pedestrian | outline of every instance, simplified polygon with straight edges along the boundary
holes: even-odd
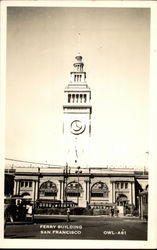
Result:
[[[70,222],[70,208],[68,208],[67,211],[67,222]]]
[[[32,206],[33,205],[29,204],[27,206],[27,218],[31,220],[33,223],[33,213]]]
[[[119,210],[117,208],[117,218],[119,214]]]
[[[114,209],[112,207],[111,209],[111,214],[112,218],[114,214]]]
[[[18,216],[20,221],[25,221],[26,220],[26,216],[27,212],[26,205],[23,203],[22,202],[19,206],[18,212]]]

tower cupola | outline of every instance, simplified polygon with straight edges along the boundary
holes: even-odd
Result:
[[[82,55],[81,57],[80,53],[78,53],[75,58],[76,60],[74,64],[73,63],[74,69],[71,73],[71,82],[74,83],[85,83],[86,77],[86,72],[83,71],[84,63],[82,61]]]
[[[75,58],[76,60],[77,61],[73,64],[77,71],[78,72],[83,72],[83,69],[84,65],[82,61],[82,55],[81,57],[80,53],[78,53]]]

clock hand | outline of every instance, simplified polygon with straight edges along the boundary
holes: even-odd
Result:
[[[76,126],[80,129],[81,128],[81,124],[77,122],[76,121]],[[79,124],[80,124],[80,125],[79,126]]]
[[[76,131],[80,130],[80,126],[79,128],[76,124],[75,127],[73,129]]]

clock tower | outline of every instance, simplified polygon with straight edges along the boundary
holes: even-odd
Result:
[[[64,122],[63,129],[64,133],[65,153],[66,161],[70,167],[77,166],[86,167],[88,163],[88,158],[89,140],[91,132],[91,114],[92,110],[90,102],[91,98],[91,91],[86,82],[86,73],[84,70],[84,64],[82,61],[82,57],[79,52],[75,58],[76,60],[74,64],[73,63],[74,69],[71,73],[70,71],[71,79],[69,83],[65,88],[64,93],[64,98],[65,98],[63,107],[64,117]]]

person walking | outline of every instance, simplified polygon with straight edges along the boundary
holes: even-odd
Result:
[[[112,207],[111,209],[111,214],[112,218],[114,214],[114,209]]]
[[[32,206],[33,205],[29,204],[27,206],[27,216],[28,220],[29,220],[33,222],[33,211]]]
[[[119,210],[117,208],[117,218],[119,215]]]
[[[70,222],[70,208],[67,208],[67,222]]]

